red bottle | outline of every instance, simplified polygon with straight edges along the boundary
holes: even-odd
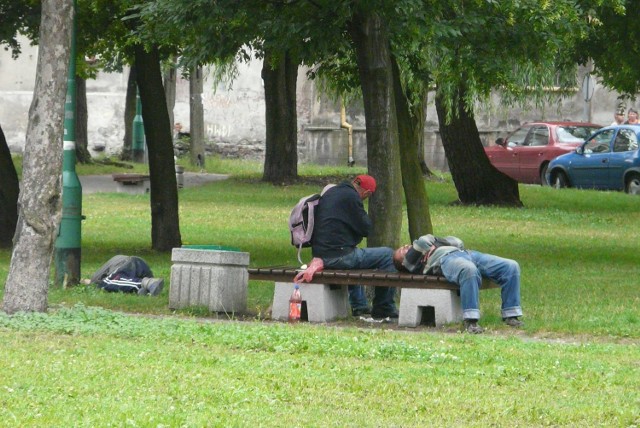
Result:
[[[298,283],[294,285],[294,289],[289,301],[289,322],[296,322],[300,321],[301,315],[301,311],[302,301]]]

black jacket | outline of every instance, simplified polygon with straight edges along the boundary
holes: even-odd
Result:
[[[359,195],[351,183],[343,182],[327,191],[322,197],[314,213],[315,224],[312,240],[312,256],[324,259],[336,258],[348,254],[354,250],[364,237],[368,236],[371,230],[372,224]]]

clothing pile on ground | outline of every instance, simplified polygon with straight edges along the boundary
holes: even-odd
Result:
[[[96,284],[100,288],[109,292],[115,292],[136,293],[139,295],[149,295],[156,296],[161,292],[164,285],[164,279],[160,278],[154,278],[151,270],[147,263],[141,258],[134,256],[116,255],[101,267],[91,278],[91,283]]]

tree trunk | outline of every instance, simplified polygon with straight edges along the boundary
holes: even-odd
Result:
[[[177,71],[175,63],[172,61],[171,65],[167,66],[164,73],[163,77],[163,81],[167,106],[167,110],[169,115],[170,121],[170,131],[173,136],[174,118],[174,111],[176,96],[176,75]]]
[[[16,229],[18,214],[18,210],[17,206],[19,193],[19,182],[17,174],[3,130],[0,125],[0,248],[8,248],[12,246],[13,239]]]
[[[196,165],[202,170],[205,165],[204,134],[204,116],[202,99],[203,85],[203,76],[201,67],[197,67],[191,70],[190,81],[190,160],[192,165]]]
[[[129,72],[126,95],[125,101],[124,122],[124,133],[123,148],[121,154],[120,159],[124,161],[132,161],[133,157],[132,153],[133,123],[136,114],[137,94],[136,71],[135,65],[131,65]]]
[[[443,145],[453,180],[457,190],[460,203],[467,205],[496,205],[521,207],[522,203],[519,198],[518,182],[500,172],[491,165],[484,151],[477,127],[472,112],[467,112],[464,103],[464,87],[461,83],[456,98],[452,104],[455,110],[452,115],[451,123],[447,123],[447,109],[441,94],[437,93],[435,103],[439,121],[439,128]]]
[[[402,218],[401,177],[397,127],[389,40],[383,20],[377,14],[370,12],[356,12],[350,25],[350,33],[355,47],[365,110],[367,149],[367,160],[369,173],[377,180],[378,186],[369,203],[369,213],[373,223],[373,234],[367,239],[368,246],[384,246],[397,247],[400,241]]]
[[[56,234],[61,218],[61,192],[62,148],[64,113],[70,52],[73,12],[73,2],[69,0],[42,0],[42,7],[38,57],[34,95],[30,108],[23,163],[22,187],[19,199],[19,216],[10,266],[5,287],[3,310],[10,314],[20,311],[46,311],[51,264]]]
[[[88,150],[88,137],[87,133],[88,121],[87,96],[86,91],[86,80],[76,75],[76,118],[75,122],[76,154],[77,161],[84,164],[91,163],[92,158]]]
[[[162,81],[160,62],[157,47],[153,47],[148,53],[142,45],[135,45],[135,57],[137,80],[141,99],[144,128],[148,150],[148,156],[150,176],[150,195],[152,226],[151,234],[152,248],[158,251],[169,251],[173,248],[181,246],[181,237],[179,227],[178,198],[173,147],[168,114]]]
[[[424,125],[425,121],[424,106],[426,102],[426,93],[422,95],[421,102],[411,107],[409,104],[410,94],[405,95],[401,81],[399,66],[392,55],[392,65],[394,85],[395,103],[397,115],[402,178],[402,182],[407,208],[408,226],[410,239],[414,240],[423,235],[434,232],[430,215],[428,196],[425,185],[421,163],[423,156],[418,155],[418,149],[424,142]]]
[[[263,64],[262,72],[265,94],[266,132],[266,146],[263,177],[263,181],[279,184],[295,181],[298,177],[297,166],[298,159],[297,148],[297,129],[296,90],[298,65],[288,52],[280,53],[277,65],[273,69],[271,64],[273,56],[271,52],[266,52]]]

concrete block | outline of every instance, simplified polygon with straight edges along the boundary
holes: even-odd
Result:
[[[172,253],[172,262],[169,298],[169,308],[176,309],[191,306],[207,306],[211,312],[237,313],[245,312],[247,298],[249,254],[244,252],[178,248],[173,248]]]
[[[299,284],[302,300],[303,314],[303,320],[306,307],[307,320],[310,322],[325,322],[332,321],[339,318],[344,318],[348,316],[348,294],[346,286],[342,286],[322,284],[309,284],[304,283]],[[289,306],[289,300],[293,291],[295,284],[286,282],[275,282],[274,298],[272,308],[272,319],[281,320],[288,320]]]
[[[398,326],[416,327],[423,322],[423,314],[430,312],[431,309],[435,315],[434,319],[436,327],[447,323],[458,322],[462,320],[462,314],[461,301],[457,291],[452,290],[434,289],[420,289],[404,288],[401,292]]]
[[[146,194],[150,192],[150,181],[147,179],[135,182],[121,182],[117,181],[116,183],[117,193],[138,194]]]

